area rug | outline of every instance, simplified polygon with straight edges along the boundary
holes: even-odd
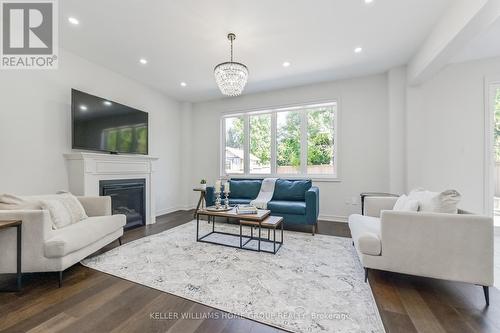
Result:
[[[84,260],[82,265],[122,278],[207,305],[230,313],[294,332],[385,332],[369,284],[364,282],[364,273],[350,239],[330,236],[285,231],[284,244],[276,255],[232,248],[195,241],[196,222],[192,221],[172,229],[128,243],[100,255]],[[217,230],[238,233],[240,227],[217,222]],[[200,221],[200,234],[208,233],[213,227],[205,221]]]

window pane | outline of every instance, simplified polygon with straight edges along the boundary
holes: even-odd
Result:
[[[277,112],[277,174],[296,174],[300,172],[300,112],[294,111]]]
[[[225,172],[229,174],[233,174],[244,173],[244,117],[232,117],[230,118],[225,118]]]
[[[335,106],[329,106],[327,107],[321,107],[308,110],[307,115],[308,122],[307,127],[308,136],[307,159],[307,173],[315,175],[326,174],[334,174],[334,129],[333,124],[334,110]]]
[[[500,89],[499,87],[496,91],[495,99],[494,103],[495,107],[495,123],[494,136],[494,140],[496,156],[496,162],[499,163],[500,161]]]
[[[271,169],[270,159],[271,155],[271,114],[250,116],[250,173],[265,174],[271,174]]]

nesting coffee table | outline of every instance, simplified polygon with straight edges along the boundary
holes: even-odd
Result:
[[[197,221],[196,228],[196,241],[202,242],[259,252],[264,252],[276,254],[283,244],[283,218],[278,216],[270,216],[270,210],[258,210],[257,214],[237,214],[235,208],[228,211],[220,211],[212,210],[208,207],[197,211],[196,217]],[[240,228],[239,234],[220,231],[216,231],[216,217],[221,217],[229,221],[229,219],[237,219]],[[200,215],[207,216],[208,222],[212,224],[212,231],[200,237]],[[209,239],[215,235],[221,235],[234,240],[238,239],[240,244],[236,245]],[[243,235],[243,229],[244,225],[250,227],[250,235]],[[272,244],[272,250],[268,250],[263,248],[261,243]],[[276,229],[281,229],[281,234],[278,242],[276,238]],[[262,228],[267,229],[267,238],[262,237]],[[258,242],[256,249],[249,245],[254,241]],[[257,228],[257,236],[254,236],[254,228]],[[271,229],[273,233],[273,237],[271,241]]]

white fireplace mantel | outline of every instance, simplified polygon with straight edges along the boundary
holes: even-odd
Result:
[[[146,224],[156,223],[155,200],[154,183],[153,179],[154,169],[154,163],[158,158],[145,155],[118,155],[98,153],[76,152],[72,153],[64,154],[68,173],[68,177],[69,189],[73,194],[83,196],[99,196],[99,181],[104,180],[131,179],[145,179],[146,183]]]

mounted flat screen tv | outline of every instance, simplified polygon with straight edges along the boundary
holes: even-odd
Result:
[[[109,100],[72,89],[72,149],[78,149],[98,151],[113,153],[140,154],[148,154],[148,113]]]

